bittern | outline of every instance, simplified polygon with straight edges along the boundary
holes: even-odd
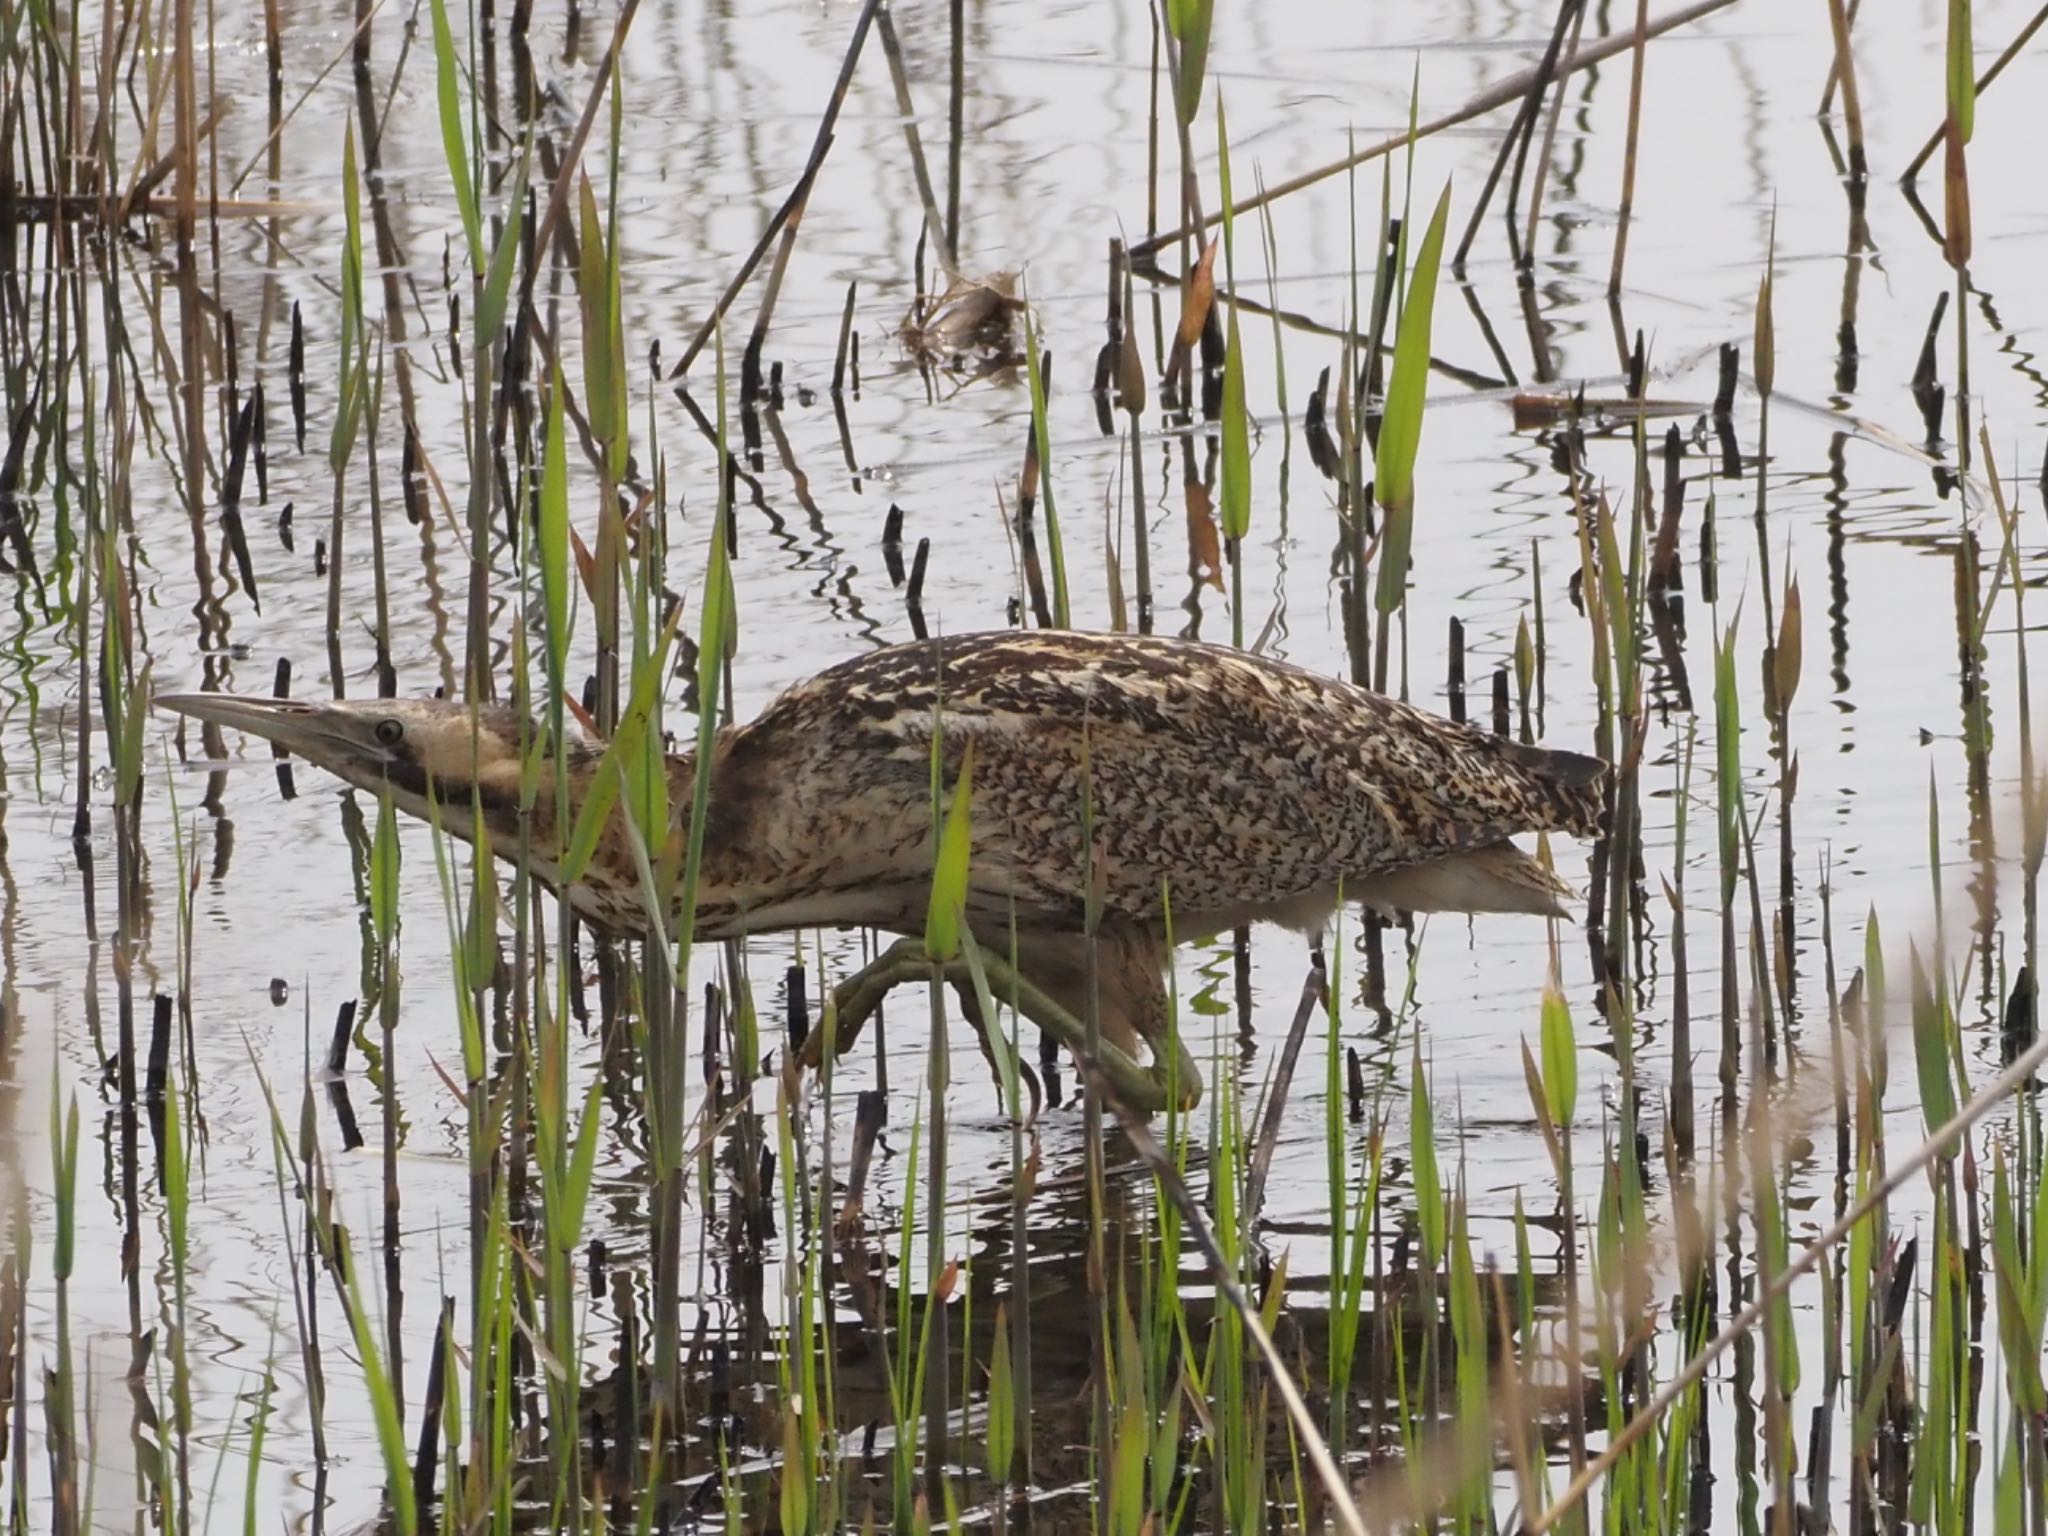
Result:
[[[881,648],[794,685],[751,722],[717,733],[695,931],[707,939],[818,926],[865,926],[911,935],[924,933],[934,858],[931,745],[936,730],[948,785],[973,742],[967,922],[979,941],[1076,1017],[1085,1017],[1091,889],[1096,909],[1095,1004],[1104,1038],[1126,1049],[1163,1038],[1168,937],[1195,939],[1263,920],[1316,931],[1343,898],[1389,910],[1561,914],[1568,888],[1509,838],[1546,830],[1591,835],[1601,819],[1606,766],[1591,756],[1527,746],[1276,660],[1190,640],[1034,630],[975,634]],[[546,760],[521,839],[521,743],[538,737],[507,708],[432,701],[311,702],[191,693],[156,701],[183,714],[265,738],[418,816],[428,815],[430,786],[443,827],[472,840],[479,809],[501,856],[528,847],[530,873],[558,888],[556,798]],[[639,866],[616,813],[594,860],[563,895],[585,920],[619,935],[647,929]],[[564,744],[572,817],[600,767],[602,747],[579,737]],[[690,805],[696,766],[688,753],[668,757],[670,806]]]

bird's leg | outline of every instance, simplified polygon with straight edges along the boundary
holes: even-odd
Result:
[[[1000,1096],[1004,1095],[1004,1072],[995,1052],[992,1031],[999,1027],[999,1021],[986,1016],[981,1006],[979,994],[971,976],[953,979],[953,987],[964,1017],[974,1026],[977,1042]],[[1015,1062],[1020,1083],[1029,1095],[1029,1106],[1021,1118],[1027,1123],[1037,1119],[1042,1103],[1042,1089],[1036,1074],[1018,1053]]]
[[[888,992],[911,976],[904,973],[904,961],[915,960],[921,964],[921,945],[903,938],[845,981],[835,985],[826,1002],[830,1031],[823,1024],[808,1035],[803,1052],[804,1064],[815,1068],[821,1063],[829,1032],[834,1056],[844,1056],[852,1047],[869,1018],[875,1013]]]
[[[833,990],[829,1004],[834,1016],[830,1032],[837,1054],[844,1054],[888,991],[900,984],[931,980],[935,970],[918,940],[902,939]],[[1198,1069],[1179,1042],[1169,1059],[1163,1052],[1147,1070],[1118,1043],[1114,1029],[1103,1031],[1096,1063],[1111,1087],[1134,1109],[1150,1113],[1165,1108],[1170,1096],[1188,1109],[1200,1100],[1201,1082]],[[1059,996],[985,947],[979,956],[992,997],[1013,1005],[1078,1056],[1086,1050],[1086,1029],[1067,999],[1086,1000],[1070,986]],[[1111,965],[1098,958],[1100,994],[1104,1019],[1114,1010],[1124,1030],[1154,1029],[1164,1017],[1164,992],[1154,971],[1150,983],[1157,992],[1156,1009],[1132,980],[1130,955],[1158,955],[1158,945],[1125,945],[1111,950]],[[972,971],[963,954],[936,967],[942,978],[954,984],[971,983]],[[802,1060],[815,1069],[823,1061],[827,1031],[821,1027],[806,1040]]]
[[[1178,1038],[1169,1039],[1169,1000],[1163,976],[1168,957],[1163,933],[1150,925],[1108,917],[1099,924],[1095,940],[1095,1002],[1099,1038],[1105,1053],[1135,1062],[1140,1040],[1152,1054],[1148,1076],[1168,1098],[1199,1092],[1199,1069]],[[1072,932],[1039,930],[1017,934],[1017,968],[1085,1029],[1089,1006],[1089,938]],[[1078,1059],[1085,1043],[1059,1036]]]
[[[1163,978],[1164,948],[1161,938],[1144,926],[1110,918],[1100,923],[1095,940],[1095,1003],[1101,1040],[1134,1057],[1140,1040],[1156,1048],[1166,1037],[1167,999]],[[1017,935],[1017,967],[1077,1020],[1086,1021],[1089,1010],[1089,940],[1085,935],[1062,931],[1034,931]]]

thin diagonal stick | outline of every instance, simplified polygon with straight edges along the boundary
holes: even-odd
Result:
[[[1217,1287],[1240,1316],[1254,1342],[1334,1510],[1338,1527],[1349,1536],[1365,1536],[1365,1521],[1316,1424],[1262,1322],[1258,1311],[1236,1281],[1201,1209],[1174,1166],[1151,1133],[1144,1117],[1127,1107],[1094,1063],[1083,1059],[1082,1069],[1101,1079],[1103,1101],[1112,1107],[1132,1148],[1152,1170],[1205,1254]]]
[[[758,242],[737,271],[667,377],[672,382],[685,374],[785,224],[801,212],[814,180],[834,140],[836,121],[850,87],[853,70],[864,44],[871,23],[879,9],[880,0],[867,0],[858,18],[831,97],[822,116],[811,153],[797,183],[764,230]],[[638,0],[625,0],[629,8]]]
[[[1529,1521],[1523,1530],[1534,1536],[1552,1528],[1635,1441],[1656,1424],[1722,1353],[1763,1318],[1769,1310],[1868,1214],[2048,1061],[2048,1035],[2044,1035],[1866,1193],[1857,1203],[1806,1248],[1756,1298],[1681,1368],[1564,1490],[1551,1506]]]
[[[534,251],[545,252],[557,227],[565,215],[570,189],[578,180],[577,169],[596,117],[616,73],[619,56],[640,0],[624,0],[604,55],[595,73],[596,83],[559,162],[559,167],[533,241]],[[542,262],[529,263],[521,288],[519,309],[531,302],[533,285]]]
[[[891,76],[898,109],[903,124],[914,180],[924,211],[929,238],[948,283],[959,281],[958,261],[949,224],[939,211],[928,171],[902,53],[888,8],[877,13],[877,28]]]
[[[1411,144],[1411,137],[1405,130],[1335,161],[1284,181],[1233,204],[1233,216],[1245,214],[1268,203]],[[1457,109],[1420,126],[1412,137],[1415,141],[1472,120],[1524,97],[1535,71],[1525,70],[1476,94]],[[1651,23],[1645,35],[1654,38],[1726,8],[1736,0],[1698,0]],[[1625,29],[1581,50],[1571,70],[1576,73],[1635,45],[1634,29]],[[1220,213],[1201,219],[1199,224],[1163,231],[1131,247],[1133,260],[1151,256],[1196,230],[1220,221]]]

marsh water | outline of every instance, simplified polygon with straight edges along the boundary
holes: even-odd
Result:
[[[291,1276],[304,1262],[298,1195],[279,1171],[266,1083],[297,1135],[300,1083],[329,1169],[333,1217],[367,1245],[386,1219],[387,1140],[394,1145],[399,1243],[373,1266],[379,1317],[397,1316],[409,1437],[443,1297],[468,1285],[472,1175],[434,844],[404,828],[395,1052],[365,1017],[345,1071],[321,1071],[337,1009],[366,993],[362,840],[376,810],[301,763],[288,798],[264,744],[231,738],[219,780],[167,716],[143,726],[140,860],[132,893],[118,892],[105,741],[98,738],[101,625],[74,528],[87,456],[110,454],[112,372],[135,435],[118,558],[133,574],[130,639],[149,686],[376,693],[376,625],[403,695],[460,687],[467,590],[468,362],[453,356],[446,265],[463,257],[425,9],[280,0],[283,103],[272,154],[264,7],[162,8],[112,99],[121,162],[149,164],[123,92],[145,94],[181,16],[201,32],[197,83],[220,108],[198,178],[219,196],[182,276],[172,218],[137,212],[118,231],[29,217],[6,225],[6,414],[25,457],[9,501],[39,571],[17,557],[0,627],[7,1157],[31,1236],[13,1430],[43,1435],[42,1374],[57,1336],[48,1259],[56,1235],[49,1129],[53,1083],[84,1130],[68,1307],[96,1525],[140,1529],[146,1460],[166,1431],[138,1405],[167,1391],[164,1197],[146,1168],[125,1254],[117,1056],[124,1008],[147,1043],[155,997],[194,1134],[187,1307],[196,1527],[242,1519],[252,1412],[275,1375],[253,1487],[262,1529],[341,1531],[384,1506],[374,1407],[328,1296],[319,1465]],[[1958,562],[1990,587],[2002,540],[1986,446],[2031,586],[2048,573],[2048,209],[2039,177],[2048,58],[2024,50],[1978,105],[1970,163],[1974,250],[1960,304],[1941,241],[1941,154],[1919,178],[1919,203],[1896,183],[1942,117],[1947,6],[1870,0],[1853,31],[1869,182],[1847,176],[1839,111],[1822,117],[1834,46],[1825,5],[1742,0],[1646,48],[1633,213],[1621,292],[1606,292],[1623,178],[1631,58],[1626,50],[1571,77],[1544,168],[1525,276],[1495,199],[1461,272],[1442,279],[1393,687],[1440,711],[1461,625],[1466,700],[1490,716],[1519,624],[1545,623],[1542,695],[1531,712],[1543,742],[1590,750],[1596,717],[1590,630],[1575,604],[1583,493],[1559,457],[1564,403],[1583,391],[1586,472],[1625,508],[1635,472],[1627,351],[1642,337],[1651,428],[1677,426],[1684,507],[1682,619],[1651,658],[1642,765],[1640,930],[1631,935],[1635,1044],[1652,1140],[1667,1116],[1676,965],[1668,887],[1695,907],[1687,986],[1704,1125],[1723,1001],[1712,775],[1714,642],[1731,629],[1764,908],[1741,906],[1737,1012],[1756,1010],[1755,976],[1791,976],[1780,1026],[1795,1061],[1828,1053],[1831,981],[1838,994],[1863,952],[1865,913],[1962,976],[1962,1052],[1972,1078],[1999,1061],[2000,1020],[2025,942],[2016,656],[2010,593],[1991,609],[1983,667],[1989,774],[1972,786]],[[1345,675],[1349,668],[1340,487],[1318,468],[1304,420],[1318,376],[1346,366],[1342,332],[1370,285],[1384,164],[1422,213],[1447,181],[1455,237],[1498,151],[1513,105],[1332,177],[1235,229],[1247,395],[1254,424],[1251,525],[1231,584],[1199,574],[1188,476],[1213,482],[1216,428],[1168,420],[1159,403],[1157,350],[1181,312],[1178,246],[1139,273],[1129,319],[1155,381],[1137,463],[1121,413],[1106,434],[1089,388],[1104,337],[1110,244],[1171,227],[1180,198],[1171,123],[1156,132],[1155,22],[1128,3],[964,4],[957,259],[967,275],[1012,274],[1050,358],[1049,458],[1075,624],[1135,623],[1132,539],[1142,536],[1159,632],[1258,643],[1269,655]],[[742,454],[732,567],[738,608],[732,706],[741,718],[829,662],[927,630],[961,632],[1030,621],[1016,542],[1017,479],[1032,416],[1026,372],[1013,358],[922,356],[904,337],[924,221],[893,83],[871,43],[812,187],[761,354],[780,375]],[[692,362],[689,404],[665,377],[806,166],[860,10],[851,0],[646,0],[585,157],[616,225],[634,454],[663,473],[673,578],[692,614],[716,501],[711,351]],[[1463,1177],[1476,1247],[1512,1263],[1515,1200],[1543,1212],[1558,1200],[1519,1043],[1534,1037],[1550,951],[1542,922],[1449,916],[1336,936],[1336,1024],[1362,1073],[1394,1087],[1383,1222],[1409,1221],[1407,1076],[1416,1042],[1430,1066],[1438,1165]],[[1544,52],[1556,7],[1486,0],[1433,6],[1222,3],[1192,149],[1215,203],[1214,97],[1227,107],[1231,172],[1240,197],[1426,121],[1528,67]],[[1087,1519],[1083,1119],[1070,1092],[1037,1125],[1041,1161],[1027,1211],[1048,1518]],[[370,91],[383,122],[369,194],[387,220],[393,267],[368,243],[380,387],[343,485],[341,680],[327,630],[344,150],[360,98],[350,36],[369,13]],[[774,1372],[760,1363],[787,1250],[740,1264],[720,1209],[691,1222],[683,1334],[740,1426],[730,1453],[744,1465],[780,1445]],[[1300,935],[1259,930],[1242,988],[1229,940],[1178,956],[1182,1026],[1206,1072],[1234,1074],[1254,1101],[1273,1071],[1311,956]],[[587,1379],[610,1380],[619,1295],[642,1284],[650,1227],[636,1091],[606,1063],[601,1027],[583,1033],[577,1083],[607,1077],[588,1238]],[[966,1024],[953,1016],[948,1227],[978,1327],[1010,1285],[1010,1128]],[[1329,1261],[1323,1018],[1279,1122],[1265,1206],[1251,1237],[1285,1260],[1291,1348],[1313,1357]],[[866,1196],[880,1251],[890,1253],[930,1053],[922,998],[904,997],[805,1127],[851,1140],[856,1089],[886,1086],[887,1125]],[[608,8],[531,15],[534,126],[560,146],[616,20]],[[925,154],[947,200],[953,8],[927,0],[891,8]],[[763,1023],[777,1023],[872,952],[855,933],[762,937],[747,947]],[[1560,981],[1580,1023],[1584,1155],[1613,1127],[1614,1060],[1584,937],[1567,925]],[[234,401],[266,391],[266,484],[241,488],[252,591],[222,530]],[[1796,577],[1805,671],[1780,742],[1765,727],[1761,654]],[[1832,1217],[1837,1170],[1825,1150],[1793,1158],[1788,1190],[1795,1247]],[[1758,286],[1769,264],[1775,373],[1763,475],[1755,376]],[[1711,1440],[1709,1506],[1736,1529],[1740,1430]],[[1710,420],[1722,348],[1741,347],[1733,463]],[[2031,17],[2030,0],[1975,7],[1980,68]],[[55,1519],[41,1457],[8,1460],[29,1529]],[[1779,941],[1780,791],[1795,756],[1788,943]],[[1113,1209],[1129,1215],[1153,1200],[1128,1151],[1113,1141]],[[1939,303],[1935,434],[1912,384]],[[1628,32],[1636,7],[1587,6],[1579,47]],[[97,439],[50,440],[37,427],[53,390]],[[1885,1100],[1902,1146],[1921,1130],[1910,1070]],[[1967,465],[1959,466],[1956,327],[1968,328]],[[302,328],[307,433],[289,425],[294,318]],[[728,352],[736,360],[763,299],[758,277],[733,306]],[[666,1509],[715,1518],[709,1461]],[[1740,1425],[1746,1385],[1718,1372],[1709,1414]],[[830,389],[850,292],[858,379]],[[594,541],[594,481],[579,458],[576,522]],[[503,86],[501,170],[526,125]],[[1358,1469],[1396,1453],[1386,1442],[1339,1448]],[[918,613],[891,554],[924,564]],[[1561,841],[1559,868],[1588,882],[1587,849]],[[1536,1267],[1560,1262],[1550,1228],[1531,1228]],[[1795,1317],[1818,1337],[1819,1291],[1802,1290]],[[702,949],[690,992],[729,979]],[[1142,535],[1129,528],[1134,471],[1146,496]],[[1183,1278],[1202,1297],[1210,1282],[1190,1255]]]

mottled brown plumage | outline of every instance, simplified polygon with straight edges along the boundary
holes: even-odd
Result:
[[[1041,630],[982,634],[889,647],[837,665],[786,691],[754,720],[717,737],[697,931],[708,938],[831,924],[922,932],[932,869],[931,742],[936,727],[948,787],[974,743],[969,918],[984,943],[1007,950],[1014,922],[1020,968],[1078,1015],[1085,1010],[1082,928],[1091,879],[1099,891],[1098,999],[1110,1038],[1157,1037],[1164,1015],[1165,934],[1194,938],[1263,919],[1316,929],[1345,898],[1416,910],[1557,912],[1566,889],[1508,841],[1523,831],[1594,832],[1601,816],[1606,770],[1595,758],[1520,745],[1293,666],[1194,641]],[[471,783],[481,785],[497,853],[518,848],[518,724],[509,713],[427,702],[302,705],[194,694],[160,701],[185,713],[264,734],[365,788],[388,783],[407,809],[424,814],[431,779],[450,828],[467,837]],[[618,931],[645,927],[637,874],[617,821],[589,876],[567,894],[582,915]],[[552,786],[542,785],[527,838],[537,876],[553,881]],[[580,741],[570,751],[571,795],[580,804],[599,753]],[[689,805],[693,763],[670,758],[671,805]]]

